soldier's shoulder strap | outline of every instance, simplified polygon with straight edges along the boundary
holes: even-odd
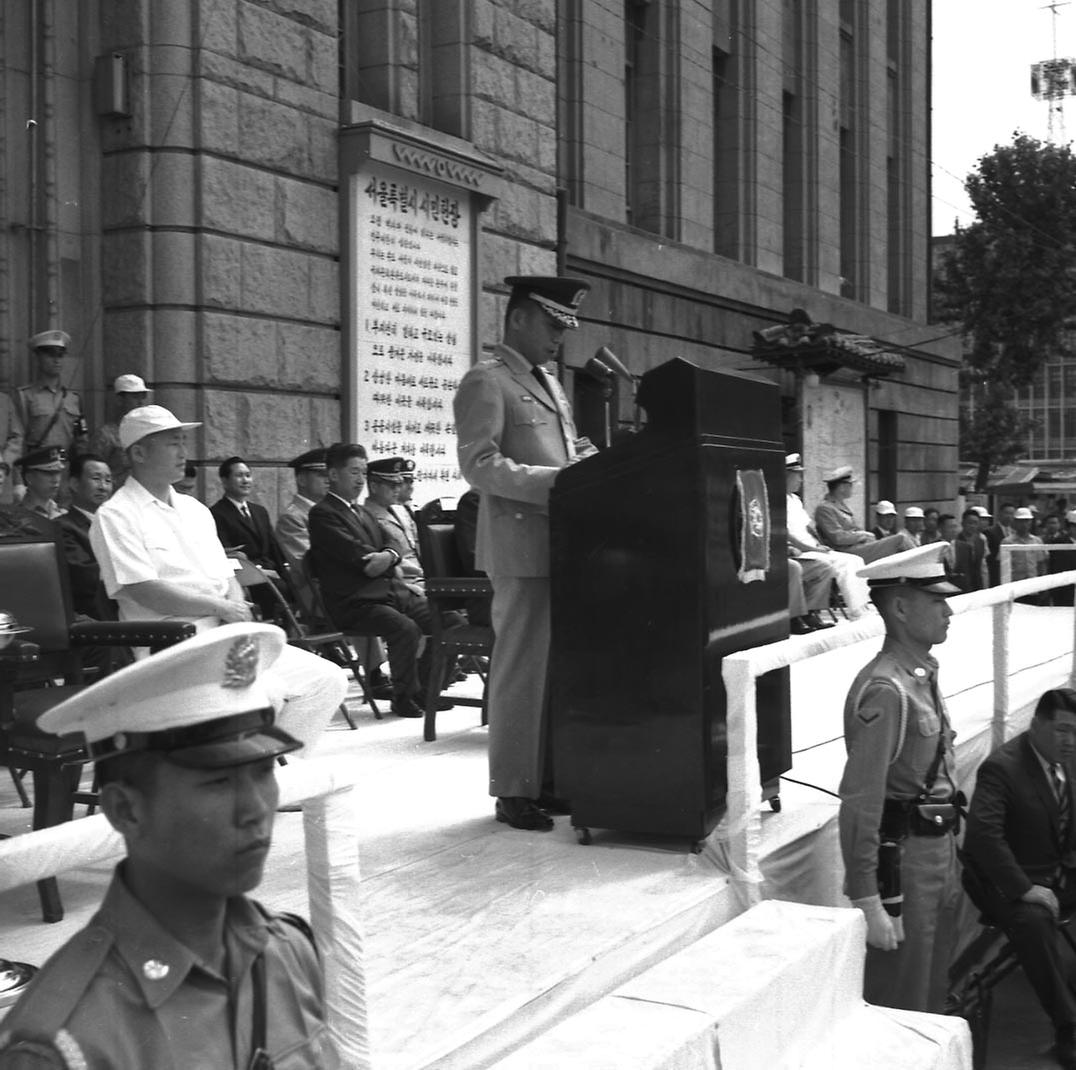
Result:
[[[252,899],[249,900],[256,910],[267,922],[274,922],[281,923],[297,930],[309,943],[317,951],[316,939],[312,928],[307,920],[300,915],[288,912],[272,912],[259,901]]]
[[[113,934],[101,926],[90,925],[73,936],[46,964],[18,1005],[4,1021],[0,1039],[0,1054],[23,1042],[43,1043],[52,1047],[65,1060],[62,1064],[74,1070],[87,1065],[76,1040],[63,1028],[101,967],[114,942]]]

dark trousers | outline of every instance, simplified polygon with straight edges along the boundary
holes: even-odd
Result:
[[[1076,958],[1050,914],[1044,907],[1019,901],[1011,903],[991,895],[987,915],[999,924],[1007,934],[1022,968],[1040,1003],[1055,1027],[1076,1026],[1076,995],[1072,989],[1076,979]],[[1062,914],[1071,912],[1073,903],[1062,902]]]
[[[424,680],[430,654],[429,643],[420,663],[418,655],[423,636],[430,634],[431,627],[428,601],[401,584],[395,584],[386,602],[352,602],[331,612],[335,626],[346,631],[364,635],[378,635],[386,641],[394,694],[400,696],[415,696],[420,694],[420,675]]]

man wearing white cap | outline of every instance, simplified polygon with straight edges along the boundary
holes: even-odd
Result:
[[[912,547],[912,543],[905,533],[890,534],[880,538],[860,526],[847,502],[854,492],[854,470],[849,466],[839,466],[824,477],[828,493],[815,509],[815,523],[821,540],[833,549],[853,554],[869,562]]]
[[[803,465],[800,453],[786,455],[786,525],[790,556],[799,562],[804,571],[803,585],[808,607],[812,607],[810,597],[807,593],[808,577],[811,561],[828,565],[826,583],[833,576],[843,597],[847,614],[850,619],[856,619],[867,612],[869,599],[867,584],[857,574],[863,563],[860,557],[833,550],[821,543],[817,536],[817,532],[798,493],[803,484]]]
[[[892,535],[897,532],[897,510],[892,502],[884,499],[878,501],[875,507],[875,524],[870,533],[877,539],[882,539]]]
[[[956,855],[957,797],[951,728],[937,680],[938,664],[929,650],[946,639],[951,611],[945,598],[960,591],[947,580],[943,563],[945,543],[935,543],[887,557],[861,569],[887,629],[881,652],[856,676],[845,703],[844,720],[848,757],[840,786],[839,829],[847,895],[866,917],[868,946],[864,997],[873,1004],[941,1013],[948,985],[948,967],[961,891]]]
[[[14,394],[15,405],[25,434],[25,452],[53,446],[71,451],[81,451],[86,447],[87,429],[79,394],[63,385],[61,371],[72,339],[65,331],[53,329],[41,332],[29,339],[29,347],[36,357],[37,377],[33,383],[18,388]]]
[[[103,458],[110,468],[114,487],[122,486],[129,472],[127,456],[119,437],[119,421],[103,424],[90,438],[89,451]],[[140,376],[130,373],[116,376],[112,386],[121,419],[127,412],[145,405],[149,397],[148,387]]]
[[[905,531],[916,546],[921,545],[926,523],[924,511],[920,506],[909,506],[904,511],[903,517]]]
[[[274,723],[278,701],[269,669],[286,648],[283,632],[271,625],[241,622],[204,633],[109,676],[43,714],[38,726],[55,734],[81,733],[96,764],[102,810],[127,847],[96,916],[49,960],[0,1025],[0,1069],[106,1067],[116,1070],[179,1066],[227,1068],[282,1066],[335,1068],[341,1065],[325,1017],[322,974],[309,928],[300,918],[273,914],[247,896],[260,882],[270,845],[278,795],[274,761],[302,745]]]
[[[251,613],[217,533],[213,516],[203,504],[190,496],[176,493],[170,484],[183,475],[186,459],[186,431],[201,424],[180,421],[168,410],[152,404],[127,412],[119,426],[120,439],[132,466],[128,481],[96,513],[89,535],[108,595],[117,602],[121,619],[176,619],[192,621],[200,631],[228,623],[251,620]],[[285,701],[279,719],[281,726],[307,746],[317,739],[342,701],[347,687],[343,670],[316,656],[288,645],[272,669],[280,677]]]
[[[1011,563],[1011,580],[1015,581],[1039,576],[1045,572],[1048,555],[1046,551],[1029,550],[1016,552],[1007,555],[999,554],[999,561],[1008,556]],[[1013,534],[1001,539],[1000,546],[1043,546],[1042,539],[1030,532],[1035,517],[1030,508],[1020,507],[1015,510],[1012,520]],[[1019,601],[1040,601],[1039,594]]]

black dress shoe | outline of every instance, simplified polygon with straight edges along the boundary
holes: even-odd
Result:
[[[539,796],[537,800],[537,806],[548,813],[562,815],[571,815],[571,804],[569,800],[554,795],[543,791]]]
[[[410,696],[397,696],[392,699],[391,709],[392,713],[399,717],[410,718],[423,718],[425,715],[424,709]]]
[[[824,622],[820,617],[817,611],[810,611],[805,617],[814,630],[821,630],[831,628],[835,626],[833,622]]]
[[[807,635],[815,630],[806,620],[804,617],[794,617],[790,623],[790,630],[793,635]]]
[[[552,818],[542,811],[533,799],[518,797],[501,797],[496,800],[495,809],[496,820],[517,829],[532,831],[549,831],[555,826]]]
[[[1053,1050],[1053,1054],[1058,1063],[1066,1070],[1076,1070],[1076,1026],[1068,1025],[1055,1028],[1055,1044]]]

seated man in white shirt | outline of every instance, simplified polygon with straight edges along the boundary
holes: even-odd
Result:
[[[826,583],[832,574],[844,599],[847,614],[850,619],[856,619],[868,612],[870,602],[868,584],[856,574],[863,565],[863,559],[856,555],[841,553],[826,546],[818,539],[816,530],[798,494],[803,482],[803,468],[800,453],[786,455],[786,523],[790,557],[795,559],[804,570],[804,586],[808,584],[808,570],[819,564],[827,566]]]
[[[200,632],[224,623],[251,620],[251,612],[217,535],[215,522],[208,508],[193,497],[175,493],[171,483],[182,476],[186,460],[186,430],[201,424],[180,422],[170,411],[156,405],[134,409],[123,417],[119,427],[120,440],[130,459],[131,475],[117,493],[97,511],[89,535],[108,595],[118,603],[120,619],[176,619],[192,621]],[[344,671],[326,660],[289,645],[273,667],[285,704],[277,723],[307,746],[317,739],[342,701],[347,687]]]

